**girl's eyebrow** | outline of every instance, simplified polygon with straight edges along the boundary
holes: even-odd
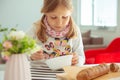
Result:
[[[53,13],[49,13],[49,15],[57,16],[59,14]],[[68,16],[72,14],[69,13],[67,14],[61,14],[64,16]]]
[[[52,17],[57,17],[57,15],[49,15]],[[71,16],[69,15],[61,15],[64,17]]]

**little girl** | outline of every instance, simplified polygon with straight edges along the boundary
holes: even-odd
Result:
[[[73,55],[72,61],[72,65],[83,65],[85,61],[84,53],[83,49],[83,45],[80,31],[78,27],[75,24],[73,20],[71,15],[72,15],[73,6],[72,5],[72,1],[70,0],[44,0],[43,7],[41,11],[43,14],[42,19],[34,23],[34,25],[29,33],[33,38],[37,40],[38,44],[41,45],[43,50],[41,50],[37,52],[32,54],[30,58],[34,61],[37,60],[47,59],[60,56],[71,54]],[[40,79],[43,80],[45,79]]]

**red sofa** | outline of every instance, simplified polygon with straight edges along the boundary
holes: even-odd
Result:
[[[85,64],[91,64],[106,63],[116,62],[119,63],[120,61],[120,37],[117,38],[116,38],[105,48],[97,49],[85,50],[85,54],[86,60]]]

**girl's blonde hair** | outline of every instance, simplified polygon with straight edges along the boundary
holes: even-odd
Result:
[[[71,0],[44,0],[43,7],[41,11],[41,13],[44,13],[42,14],[46,13],[51,12],[56,9],[57,6],[61,5],[65,7],[70,10],[72,10],[73,9],[72,2]],[[37,27],[36,30],[36,34],[39,40],[44,43],[45,41],[46,43],[48,36],[47,38],[46,30],[46,26],[45,26],[43,21],[45,17],[45,15],[43,15],[40,21],[35,23],[35,27]],[[70,28],[70,29],[67,35],[65,36],[68,38],[72,38],[76,36],[77,35],[76,28],[75,29],[76,25],[75,25],[73,20],[71,16],[70,18],[70,22],[69,20]]]

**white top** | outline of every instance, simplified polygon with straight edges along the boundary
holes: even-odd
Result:
[[[70,39],[63,38],[57,39],[59,38],[54,38],[49,36],[48,40],[46,41],[48,42],[43,43],[39,40],[38,39],[36,35],[35,36],[36,27],[34,26],[33,25],[27,33],[29,35],[33,38],[36,39],[37,43],[40,45],[41,45],[42,48],[46,57],[49,58],[60,56],[70,54],[74,52],[75,53],[79,55],[79,63],[76,65],[83,65],[85,61],[85,58],[83,48],[82,38],[81,35],[79,27],[77,30],[78,36],[74,38]]]

